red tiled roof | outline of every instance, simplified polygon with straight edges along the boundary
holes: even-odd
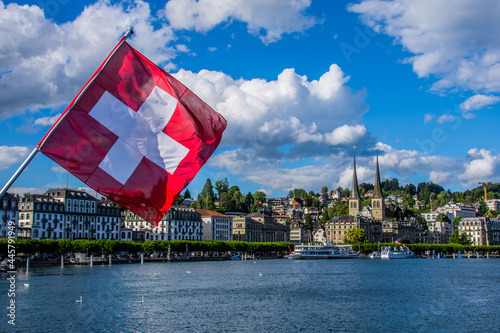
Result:
[[[196,212],[200,213],[203,216],[214,216],[230,218],[230,216],[225,215],[221,213],[215,211],[203,209],[196,209]]]

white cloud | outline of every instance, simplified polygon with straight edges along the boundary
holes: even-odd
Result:
[[[227,119],[228,125],[222,143],[228,146],[240,145],[244,147],[276,147],[287,145],[310,144],[309,150],[313,151],[314,145],[350,145],[368,137],[367,129],[362,125],[342,125],[360,122],[368,107],[364,101],[366,94],[364,90],[353,92],[346,84],[348,79],[337,65],[332,65],[328,72],[324,73],[319,80],[308,81],[307,77],[298,75],[294,69],[285,69],[276,80],[270,81],[255,79],[249,81],[241,79],[235,80],[221,72],[203,70],[197,73],[182,70],[173,75]],[[321,155],[327,154],[324,150]],[[341,129],[335,130],[340,125]]]
[[[445,114],[441,116],[437,119],[437,122],[440,124],[442,124],[446,122],[450,122],[454,121],[456,117],[452,115],[448,114]]]
[[[22,197],[25,193],[34,194],[42,194],[46,192],[48,188],[48,187],[41,188],[29,187],[13,187],[8,190],[8,193],[16,195],[16,194]]]
[[[73,21],[58,25],[44,16],[42,9],[36,6],[20,6],[16,4],[5,5],[0,2],[0,84],[0,116],[5,117],[31,110],[56,107],[68,104],[104,59],[129,26],[134,26],[136,35],[149,37],[133,39],[133,45],[154,62],[163,63],[168,69],[173,67],[168,61],[178,52],[175,48],[167,46],[174,38],[170,28],[164,25],[155,30],[148,3],[137,0],[128,4],[124,10],[123,4],[112,5],[107,1],[101,1],[86,7],[84,11]]]
[[[454,176],[452,172],[444,171],[431,171],[429,175],[429,180],[432,182],[436,184],[448,184],[453,183],[455,177]]]
[[[51,167],[50,170],[51,171],[59,173],[67,173],[67,171],[63,168],[59,166],[53,166],[55,167]]]
[[[492,181],[492,180],[496,181],[499,179],[498,174],[500,163],[500,159],[498,155],[493,155],[489,150],[473,148],[468,151],[467,156],[467,160],[464,164],[464,170],[458,177],[464,186],[470,186],[479,182]]]
[[[8,147],[10,146],[0,146],[0,170],[4,170],[26,158],[31,151],[26,147],[18,146]]]
[[[424,125],[430,122],[434,117],[434,115],[432,114],[425,114],[424,117]]]
[[[255,0],[251,1],[237,0],[170,0],[165,7],[165,15],[172,27],[176,29],[183,29],[194,30],[198,32],[207,32],[221,23],[235,20],[246,23],[248,32],[259,37],[266,44],[280,40],[283,35],[298,32],[302,32],[316,24],[317,20],[313,17],[306,14],[306,10],[311,4],[311,0],[296,0],[292,1],[282,0]]]
[[[477,94],[467,99],[467,100],[460,104],[460,109],[465,112],[482,109],[486,106],[493,105],[499,102],[500,101],[500,97],[491,95],[487,95]]]
[[[350,126],[348,125],[344,125],[337,128],[330,133],[325,133],[325,139],[328,144],[335,145],[348,145],[356,143],[361,138],[366,135],[367,131],[366,127],[363,125]]]
[[[45,117],[39,118],[35,120],[34,125],[45,126],[52,126],[57,120],[61,115],[60,113],[52,117]]]
[[[439,80],[433,84],[432,89],[442,91],[458,88],[465,90],[496,92],[500,92],[500,36],[498,32],[500,28],[500,1],[448,0],[422,0],[418,1],[398,0],[393,1],[375,0],[365,0],[359,3],[350,5],[348,9],[361,15],[363,22],[377,31],[394,37],[397,42],[403,45],[404,49],[415,55],[405,60],[413,65],[413,70],[420,77],[427,77],[434,74]]]

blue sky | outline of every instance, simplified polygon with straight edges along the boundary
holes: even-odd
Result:
[[[262,190],[270,197],[285,195],[291,188],[319,191],[323,185],[331,189],[351,186],[353,145],[356,149],[359,182],[374,182],[375,149],[379,148],[382,179],[397,177],[401,184],[432,181],[454,191],[477,187],[477,181],[500,182],[496,126],[499,122],[500,62],[500,5],[498,1],[433,0],[355,1],[262,0],[258,1],[227,0],[115,1],[78,2],[66,0],[0,2],[0,182],[4,184],[42,137],[59,114],[83,85],[130,25],[136,30],[129,43],[186,85],[229,121],[218,149],[188,188],[192,194],[198,194],[208,177],[214,182],[225,177],[244,192]],[[47,188],[64,186],[79,187],[86,186],[39,153],[14,185],[11,192],[43,193]]]

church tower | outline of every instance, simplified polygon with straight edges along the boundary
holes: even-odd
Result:
[[[376,166],[376,173],[375,182],[372,199],[372,215],[375,220],[381,221],[385,219],[385,200],[382,193],[381,187],[379,167],[378,158],[378,149],[377,147]]]
[[[356,170],[355,155],[355,148],[357,147],[353,147],[354,151],[354,162],[353,175],[352,186],[350,196],[348,201],[349,205],[349,215],[354,217],[357,213],[358,215],[361,210],[361,199],[359,194],[357,176]]]

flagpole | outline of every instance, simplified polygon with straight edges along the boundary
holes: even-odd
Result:
[[[6,192],[20,175],[40,150],[42,146],[48,138],[52,132],[56,129],[61,122],[66,116],[70,109],[74,106],[81,96],[87,89],[118,49],[125,41],[129,37],[133,34],[133,28],[128,28],[126,32],[104,61],[68,106],[51,128],[45,135],[42,139],[14,174],[0,192],[0,199],[4,196]]]
[[[4,196],[6,192],[15,181],[20,175],[22,172],[27,166],[35,156],[38,152],[38,147],[35,147],[33,150],[16,172],[2,189],[0,193],[0,200]]]

